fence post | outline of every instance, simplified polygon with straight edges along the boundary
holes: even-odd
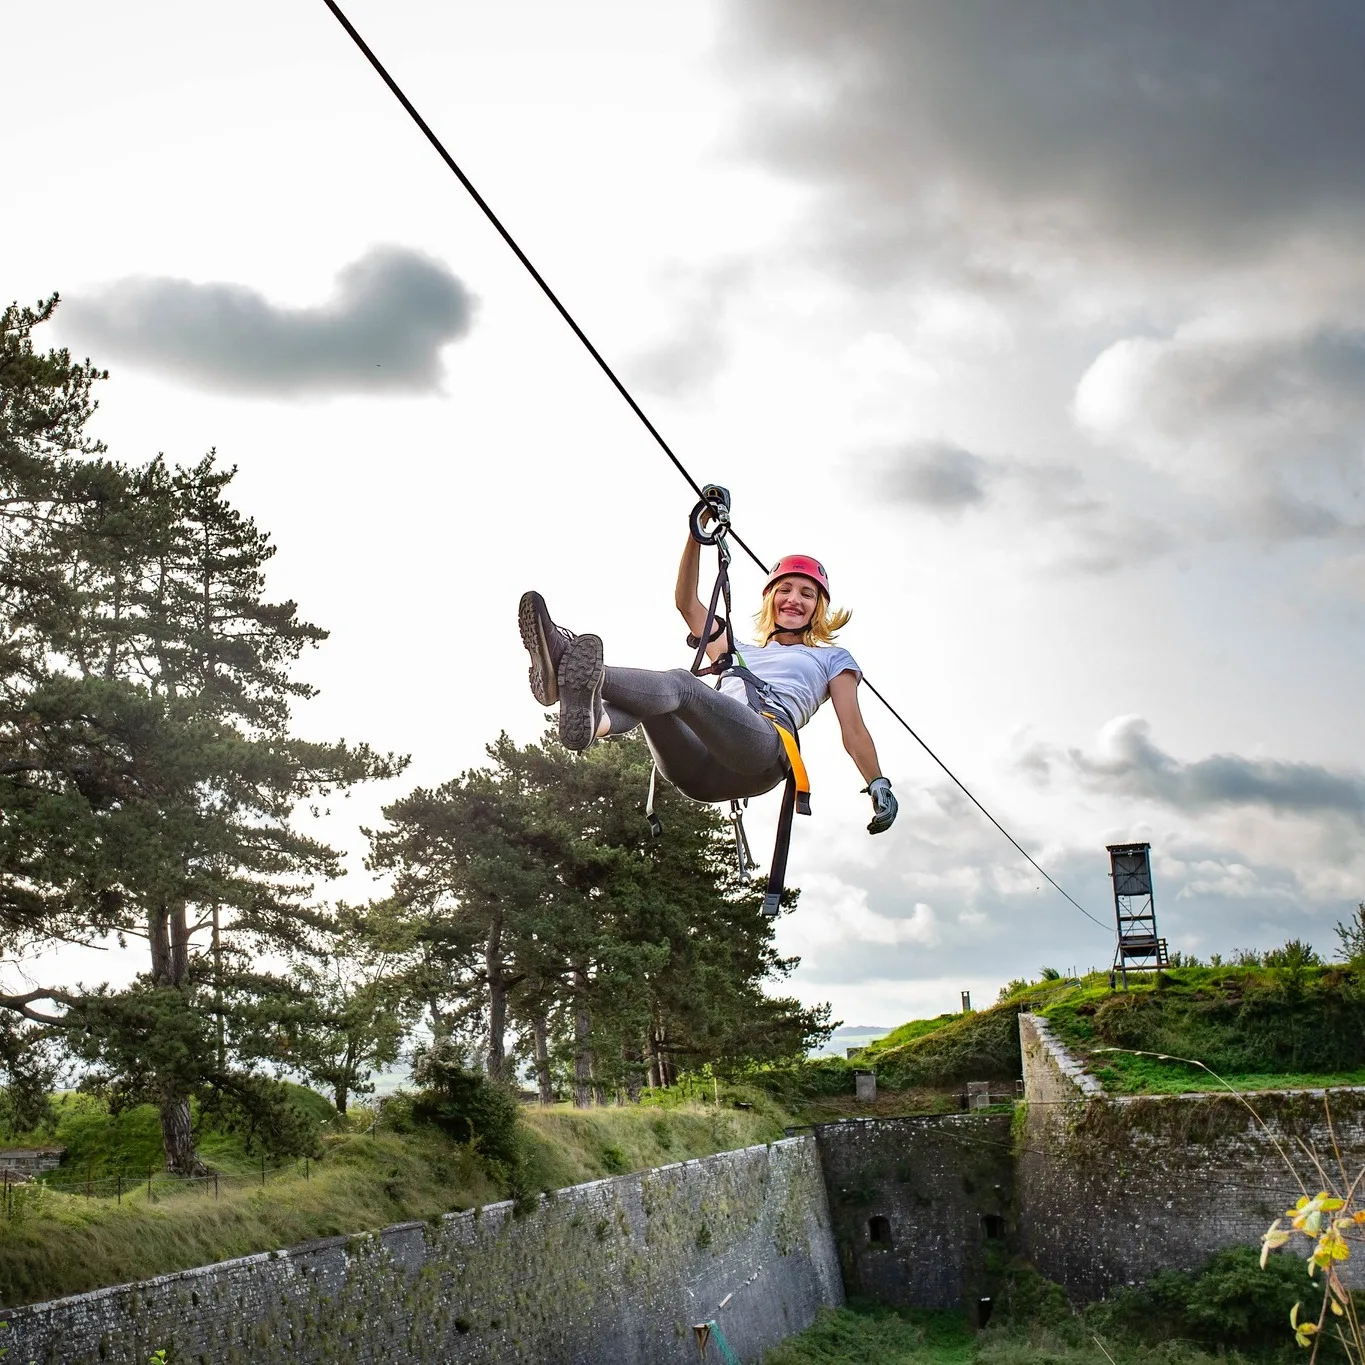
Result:
[[[5,1210],[7,1219],[11,1217],[10,1178],[10,1169],[6,1167],[4,1173],[4,1178]]]
[[[149,1166],[147,1173],[147,1195],[149,1204],[153,1202],[152,1183],[152,1168]]]
[[[266,1159],[264,1154],[262,1154],[261,1161],[261,1182],[263,1189],[266,1183]]]
[[[123,1175],[121,1170],[117,1176],[117,1202],[120,1207],[121,1205],[122,1190],[123,1180]]]
[[[91,1188],[92,1174],[92,1162],[87,1162],[86,1194],[88,1200],[91,1196],[92,1192]]]
[[[216,1202],[219,1197],[219,1175],[216,1170],[213,1174],[214,1196]]]
[[[305,1179],[306,1181],[310,1180],[310,1161],[307,1155],[305,1157]]]

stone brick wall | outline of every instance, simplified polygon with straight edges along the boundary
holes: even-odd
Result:
[[[817,1126],[815,1131],[847,1294],[897,1306],[964,1308],[975,1315],[981,1300],[993,1297],[993,1276],[1014,1233],[1013,1179],[1009,1115],[956,1115],[876,1120],[854,1120]]]
[[[815,1141],[794,1139],[559,1191],[520,1217],[505,1203],[433,1222],[396,1225],[372,1236],[344,1237],[7,1312],[9,1358],[44,1365],[140,1365],[158,1347],[186,1365],[271,1365],[275,1362],[543,1362],[547,1365],[664,1365],[697,1361],[690,1324],[716,1317],[742,1360],[757,1361],[764,1350],[812,1323],[818,1308],[844,1302]]]
[[[1229,1093],[1154,1097],[1105,1097],[1091,1077],[1083,1092],[1075,1060],[1029,1015],[1020,1015],[1027,1109],[1016,1127],[1019,1244],[1022,1254],[1079,1302],[1098,1298],[1120,1285],[1141,1283],[1162,1267],[1197,1270],[1213,1252],[1232,1246],[1257,1246],[1266,1227],[1298,1197],[1300,1189],[1279,1147],[1314,1193],[1321,1185],[1296,1139],[1325,1154],[1333,1150],[1321,1091],[1261,1092],[1246,1097],[1264,1124]],[[1353,1176],[1365,1162],[1365,1093],[1334,1089],[1330,1097],[1334,1136]]]

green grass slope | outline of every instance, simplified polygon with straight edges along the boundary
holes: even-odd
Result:
[[[14,1198],[11,1218],[0,1212],[0,1304],[12,1307],[333,1235],[348,1235],[407,1220],[425,1219],[509,1197],[507,1179],[493,1172],[474,1150],[426,1127],[403,1133],[363,1130],[365,1111],[353,1115],[349,1131],[325,1131],[319,1159],[267,1169],[265,1184],[259,1183],[260,1158],[247,1151],[240,1135],[203,1130],[200,1150],[208,1164],[223,1173],[216,1198],[212,1181],[186,1185],[157,1180],[149,1199],[144,1174],[161,1163],[156,1113],[149,1105],[112,1117],[95,1099],[79,1096],[58,1097],[56,1129],[41,1140],[68,1147],[68,1158],[49,1186],[26,1187]],[[522,1111],[520,1188],[527,1193],[699,1157],[782,1137],[777,1111],[719,1109],[713,1104],[576,1110],[566,1106]],[[109,1178],[121,1168],[129,1174],[119,1203]],[[94,1180],[95,1198],[82,1193],[87,1176]]]
[[[1125,991],[1111,991],[1104,977],[1090,977],[1055,992],[1038,1007],[1066,1043],[1114,1093],[1170,1093],[1218,1088],[1204,1066],[1238,1089],[1365,1084],[1365,983],[1345,968],[1309,966],[1291,969],[1270,967],[1173,968],[1163,973],[1159,984],[1146,980]]]

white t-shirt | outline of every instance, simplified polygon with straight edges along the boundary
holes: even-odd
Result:
[[[758,678],[769,686],[784,705],[798,729],[804,726],[829,697],[829,681],[844,671],[852,671],[860,680],[862,672],[850,652],[838,646],[811,647],[801,644],[786,645],[774,643],[761,647],[756,644],[737,640],[734,645],[740,661]],[[741,678],[723,675],[721,692],[747,702],[747,695]]]

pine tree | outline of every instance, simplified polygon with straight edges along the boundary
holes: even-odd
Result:
[[[444,944],[443,968],[425,979],[488,1045],[490,1073],[505,1076],[507,1020],[520,1024],[544,1100],[550,1098],[554,1067],[566,1064],[575,1104],[586,1105],[619,1087],[636,1094],[643,1083],[669,1084],[681,1068],[706,1064],[728,1070],[799,1051],[828,1033],[827,1010],[805,1010],[792,1000],[766,996],[763,985],[790,973],[796,960],[779,958],[772,946],[773,925],[760,915],[761,891],[740,881],[731,859],[728,827],[715,810],[667,792],[660,803],[669,832],[663,841],[651,840],[640,807],[650,765],[646,747],[634,737],[595,747],[581,758],[567,753],[552,737],[521,749],[504,735],[487,750],[492,763],[433,790],[421,790],[385,809],[386,827],[372,833],[371,867],[393,873],[395,913],[410,915],[416,942]],[[436,959],[430,953],[414,962],[416,972],[430,972]]]
[[[328,925],[310,903],[313,882],[339,873],[339,854],[301,829],[295,812],[357,782],[400,772],[404,762],[357,744],[306,742],[292,734],[291,707],[313,693],[292,671],[304,649],[326,638],[289,603],[266,596],[264,572],[273,551],[269,538],[227,500],[233,471],[218,468],[212,455],[188,470],[158,460],[136,469],[110,462],[84,434],[96,372],[58,351],[39,356],[30,337],[56,300],[38,310],[7,309],[0,352],[0,528],[6,556],[0,603],[6,686],[0,716],[0,911],[9,945],[116,934],[147,941],[150,968],[130,992],[88,995],[44,987],[0,997],[0,1006],[70,1035],[74,1047],[122,1094],[159,1103],[168,1170],[197,1170],[188,1099],[197,1090],[248,1105],[272,1102],[249,1072],[261,1060],[279,1061],[298,1005],[295,984],[255,970],[258,952],[303,952]],[[212,931],[219,951],[206,954],[199,940]]]

